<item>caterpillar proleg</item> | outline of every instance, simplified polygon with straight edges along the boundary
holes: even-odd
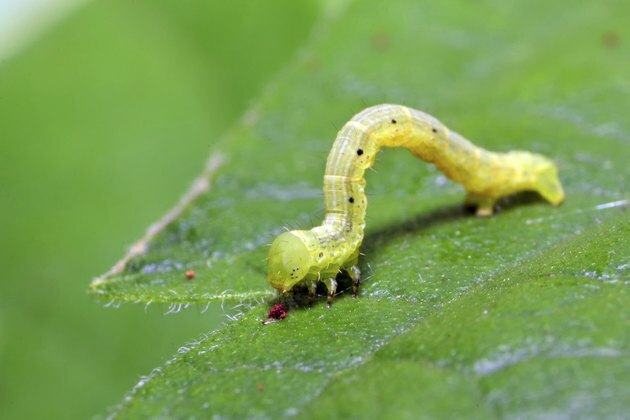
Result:
[[[363,240],[367,205],[364,171],[373,165],[376,155],[382,147],[406,147],[417,157],[433,164],[449,178],[462,184],[467,191],[466,204],[476,206],[478,216],[490,216],[499,198],[522,191],[535,191],[554,206],[560,204],[565,196],[557,174],[557,168],[551,160],[541,155],[523,151],[496,153],[477,147],[460,135],[450,130],[435,118],[425,113],[404,106],[384,104],[367,108],[353,117],[338,133],[327,160],[324,179],[325,216],[322,225],[312,229],[286,232],[278,236],[271,245],[268,262],[268,280],[273,287],[282,293],[290,291],[298,284],[306,284],[313,296],[318,282],[323,281],[328,289],[328,306],[332,303],[337,288],[336,277],[343,270],[353,279],[353,295],[357,293],[360,281],[360,272],[358,266],[359,248]]]

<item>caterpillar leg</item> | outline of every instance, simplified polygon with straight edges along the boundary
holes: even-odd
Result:
[[[309,305],[312,305],[316,295],[317,283],[316,281],[312,281],[308,286],[309,295],[308,298]]]
[[[493,214],[497,199],[493,197],[485,196],[474,193],[469,192],[466,197],[465,202],[466,206],[476,207],[476,215],[480,217],[487,217]]]
[[[334,297],[336,292],[337,284],[336,280],[333,278],[329,278],[324,281],[328,291],[327,298],[327,307],[330,308],[333,302]]]
[[[341,269],[349,275],[352,280],[352,294],[353,298],[357,296],[358,291],[360,283],[360,276],[361,272],[358,266],[359,249],[358,247],[355,251],[342,266]]]
[[[346,268],[347,273],[348,273],[352,280],[352,294],[353,298],[357,296],[359,287],[360,285],[360,270],[357,265],[353,265],[348,268]]]

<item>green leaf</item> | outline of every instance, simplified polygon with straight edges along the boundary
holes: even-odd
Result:
[[[629,79],[628,31],[622,17],[630,14],[630,7],[622,1],[602,3],[527,2],[433,3],[369,1],[330,5],[298,57],[289,63],[218,146],[206,171],[172,214],[111,273],[94,281],[89,291],[108,301],[168,302],[177,306],[221,300],[246,301],[235,321],[182,348],[172,360],[143,379],[112,413],[128,416],[186,416],[271,417],[296,414],[306,417],[356,416],[437,417],[622,417],[630,407],[625,391],[630,374],[629,258],[628,175],[630,132],[626,115]],[[374,172],[367,175],[370,200],[361,267],[365,280],[358,300],[339,295],[330,311],[320,303],[310,307],[291,302],[287,319],[266,326],[261,323],[273,299],[265,280],[266,245],[286,226],[311,227],[322,215],[321,181],[325,157],[337,129],[363,107],[385,101],[404,104],[431,113],[479,145],[494,150],[524,149],[541,152],[558,160],[568,200],[558,209],[527,193],[505,200],[497,216],[481,220],[461,210],[463,190],[403,150],[388,150],[380,155]],[[186,270],[195,270],[195,279],[187,280]]]

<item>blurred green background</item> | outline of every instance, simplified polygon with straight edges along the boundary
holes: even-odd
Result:
[[[215,328],[225,319],[219,304],[204,313],[196,309],[165,317],[166,307],[123,306],[117,310],[107,309],[87,296],[85,290],[91,278],[106,271],[145,230],[175,203],[200,171],[212,147],[246,110],[250,102],[306,40],[322,7],[318,1],[242,0],[233,2],[96,0],[86,3],[19,52],[0,62],[0,343],[0,418],[86,418],[103,412],[130,390],[140,377],[169,358],[181,344]]]

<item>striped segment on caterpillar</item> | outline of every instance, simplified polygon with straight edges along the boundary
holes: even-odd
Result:
[[[367,201],[364,191],[365,184],[364,171],[373,165],[376,155],[382,147],[406,147],[417,157],[434,164],[449,178],[462,184],[467,191],[466,204],[477,207],[477,216],[490,216],[498,199],[504,196],[527,190],[535,191],[554,206],[560,204],[565,196],[557,175],[557,168],[551,160],[541,155],[522,151],[495,153],[477,147],[460,135],[450,130],[435,118],[423,112],[402,106],[385,104],[367,108],[353,117],[339,132],[327,160],[324,181],[325,218],[322,225],[312,229],[286,232],[277,237],[271,246],[268,263],[268,280],[273,287],[281,292],[289,292],[296,284],[307,284],[311,295],[315,295],[316,283],[323,280],[328,290],[328,306],[332,303],[336,290],[336,276],[341,271],[347,272],[353,280],[353,295],[357,293],[361,276],[358,266],[359,248],[363,239]]]

